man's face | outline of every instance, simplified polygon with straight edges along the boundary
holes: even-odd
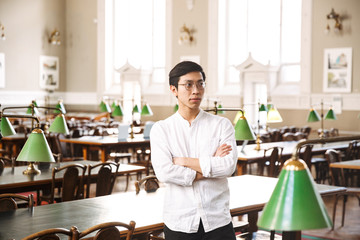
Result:
[[[177,90],[174,86],[170,86],[170,89],[173,93],[178,99],[179,104],[179,108],[186,109],[186,108],[194,110],[195,109],[199,109],[205,90],[203,86],[205,85],[201,72],[191,72],[180,77],[178,82],[178,86]]]

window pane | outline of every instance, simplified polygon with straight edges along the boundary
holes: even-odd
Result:
[[[282,66],[281,71],[281,81],[284,82],[299,82],[300,80],[300,64],[296,65],[294,65]]]

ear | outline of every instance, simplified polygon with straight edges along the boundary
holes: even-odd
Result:
[[[175,86],[171,85],[170,86],[170,90],[176,98],[178,97],[177,88]]]

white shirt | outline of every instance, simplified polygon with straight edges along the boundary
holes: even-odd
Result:
[[[190,233],[197,232],[201,218],[206,233],[230,223],[231,219],[229,207],[229,191],[227,177],[232,175],[236,168],[237,154],[234,128],[228,119],[207,113],[201,110],[191,125],[178,112],[166,119],[155,123],[150,133],[151,151],[151,158],[154,170],[158,179],[162,182],[166,183],[166,190],[164,206],[164,222],[170,230]],[[206,179],[194,182],[196,171],[186,167],[174,165],[172,159],[174,157],[184,157],[199,158],[200,165],[203,175]],[[218,147],[224,143],[232,146],[232,151],[226,157],[213,157]]]

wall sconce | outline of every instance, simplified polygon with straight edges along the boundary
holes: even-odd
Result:
[[[196,31],[193,29],[189,29],[191,28],[186,27],[185,23],[180,29],[180,37],[178,41],[179,45],[186,44],[192,44],[195,40],[193,36],[193,33]]]
[[[341,18],[339,14],[335,12],[333,8],[332,8],[331,12],[327,15],[327,19],[329,20],[333,19],[334,21],[335,19],[334,32],[337,33],[342,29]],[[328,23],[327,26],[325,30],[325,32],[327,35],[330,31],[330,27]]]
[[[6,40],[5,33],[5,29],[4,25],[0,23],[0,37],[2,40]]]
[[[48,40],[50,44],[56,45],[60,45],[61,44],[60,37],[60,33],[59,31],[55,29],[51,34],[52,35],[50,35]]]

